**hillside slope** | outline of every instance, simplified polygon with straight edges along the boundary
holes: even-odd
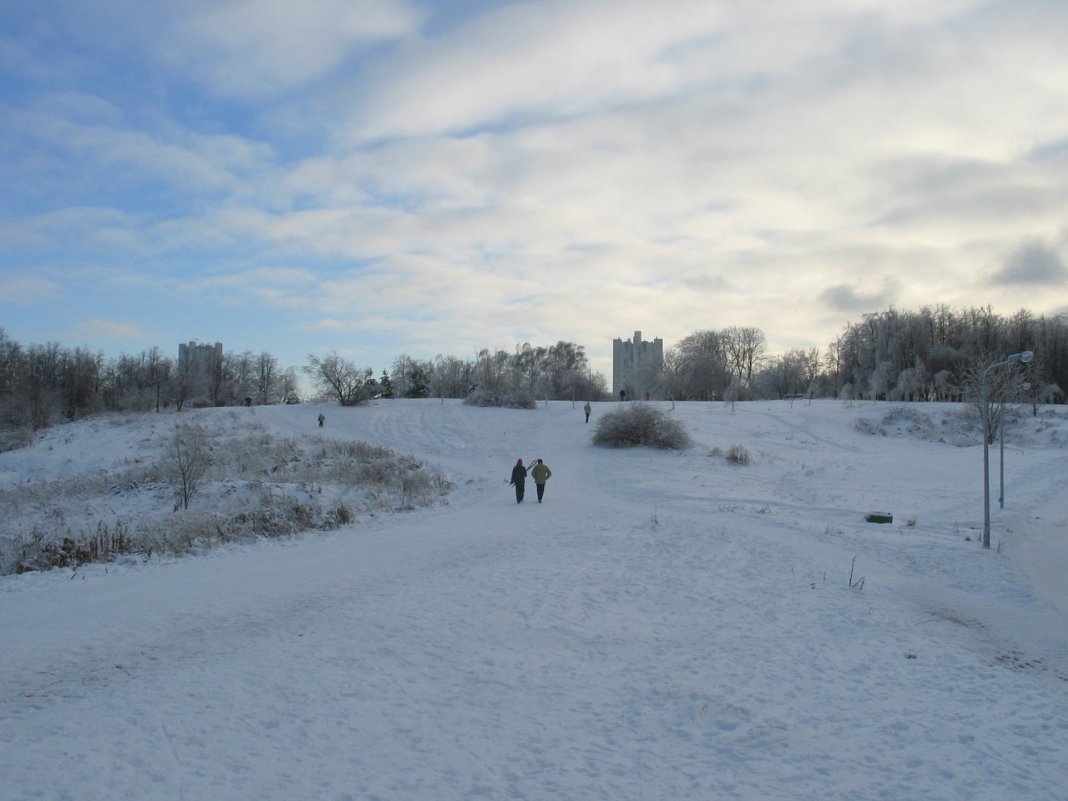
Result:
[[[0,677],[0,798],[505,799],[613,798],[821,799],[1061,799],[1068,764],[1068,618],[1054,601],[1064,590],[1063,552],[1066,419],[1054,414],[1018,423],[1007,452],[1005,510],[994,508],[996,550],[982,551],[981,456],[957,407],[786,403],[661,405],[684,423],[696,444],[685,453],[590,447],[590,429],[617,404],[598,404],[588,427],[576,405],[556,402],[530,411],[482,409],[435,401],[391,401],[354,409],[308,406],[196,411],[199,422],[221,432],[251,422],[279,437],[358,439],[406,452],[443,471],[454,485],[442,504],[430,508],[369,514],[335,531],[225,546],[186,558],[161,557],[0,578],[5,631]],[[0,474],[10,483],[87,470],[112,470],[156,446],[159,417],[87,422],[48,433],[30,450],[0,455]],[[517,504],[505,481],[516,458],[544,458],[553,470],[544,503]],[[750,452],[749,465],[733,465],[722,456],[734,444]],[[891,525],[866,523],[866,511],[892,511]]]

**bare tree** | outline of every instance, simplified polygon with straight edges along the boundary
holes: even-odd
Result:
[[[338,356],[336,352],[322,359],[313,355],[309,355],[309,364],[304,369],[319,392],[328,397],[333,397],[343,406],[353,406],[367,401],[370,396],[367,385],[372,376],[371,369],[362,369]]]
[[[273,403],[276,397],[279,383],[277,359],[267,352],[261,352],[255,360],[254,370],[255,374],[257,403],[263,405]]]
[[[986,387],[987,391],[986,399],[988,404],[985,418],[988,427],[984,433],[988,444],[994,442],[1008,404],[1022,400],[1025,368],[1018,364],[1011,364],[987,373]],[[996,356],[988,354],[968,364],[964,372],[964,383],[966,396],[979,415],[980,420],[984,419],[982,383],[984,373],[989,366],[1003,360],[1004,356]]]
[[[761,329],[754,327],[731,326],[721,332],[723,350],[727,359],[728,366],[737,378],[741,387],[745,388],[750,386],[754,372],[764,358],[767,347],[766,337]]]
[[[169,469],[171,480],[176,489],[178,497],[175,508],[180,504],[183,508],[188,509],[191,498],[197,493],[206,477],[211,464],[211,457],[207,434],[202,427],[194,425],[179,425],[176,429],[170,448]]]
[[[154,390],[156,413],[160,411],[164,389],[169,385],[172,380],[174,365],[173,361],[162,356],[158,347],[153,347],[147,354],[148,379]]]

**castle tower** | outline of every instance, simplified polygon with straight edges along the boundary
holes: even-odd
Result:
[[[195,340],[185,344],[180,344],[177,367],[180,391],[184,400],[207,402],[214,406],[217,400],[216,396],[221,376],[221,368],[223,361],[223,344],[217,341],[214,346],[198,344]]]
[[[620,391],[624,391],[626,399],[637,400],[655,396],[657,379],[664,366],[663,339],[657,338],[650,342],[642,340],[640,331],[635,331],[632,339],[625,341],[619,338],[613,339],[613,395],[619,398]]]

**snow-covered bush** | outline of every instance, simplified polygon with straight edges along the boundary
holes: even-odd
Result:
[[[464,401],[465,404],[483,407],[500,407],[524,409],[536,409],[537,402],[533,395],[523,390],[517,390],[505,392],[495,392],[476,388]]]
[[[731,463],[739,465],[748,465],[751,460],[750,454],[744,446],[736,444],[731,446],[727,453],[726,458]]]
[[[879,423],[869,418],[863,417],[857,417],[853,422],[853,427],[861,433],[874,436],[879,435],[886,436],[887,432]]]
[[[678,421],[671,418],[659,410],[641,403],[633,403],[621,410],[603,415],[597,425],[593,438],[594,444],[607,447],[624,447],[643,446],[664,449],[682,450],[691,446],[692,442],[689,435]]]

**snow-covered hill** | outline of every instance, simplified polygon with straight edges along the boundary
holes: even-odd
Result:
[[[246,415],[274,437],[361,440],[413,455],[453,482],[445,503],[430,508],[368,514],[335,531],[229,545],[188,557],[159,556],[0,578],[0,799],[599,799],[1064,799],[1068,764],[1068,415],[1062,407],[1019,418],[1006,442],[1006,508],[997,507],[998,449],[992,449],[993,549],[982,551],[982,454],[961,406],[834,403],[657,404],[682,422],[697,444],[687,452],[594,449],[588,441],[598,418],[619,405],[597,404],[588,427],[577,403],[551,403],[530,411],[473,408],[455,402],[391,401],[354,409],[309,406],[258,408]],[[158,447],[158,426],[174,426],[173,414],[81,422],[49,431],[30,448],[0,455],[0,478],[8,488],[50,478],[116,472]],[[544,503],[517,503],[505,481],[516,458],[543,457],[553,470]],[[187,413],[216,436],[246,424],[231,409]],[[733,445],[749,452],[745,466],[724,458]],[[893,513],[892,525],[865,522],[872,511]]]

